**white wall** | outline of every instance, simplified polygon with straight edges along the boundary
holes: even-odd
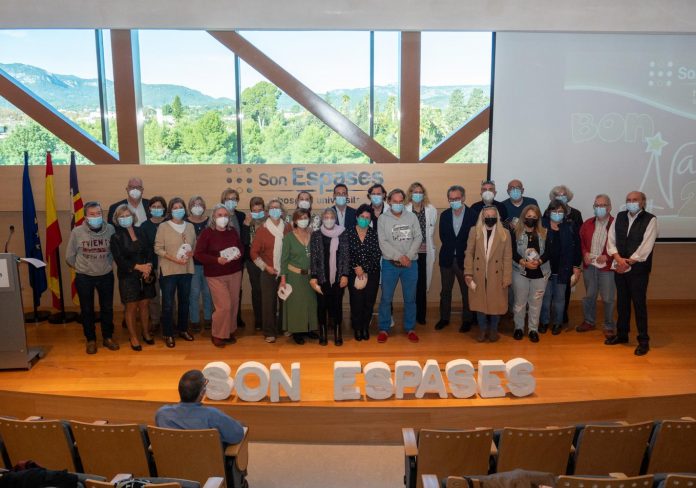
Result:
[[[696,32],[696,2],[688,0],[586,0],[580,1],[558,0],[353,0],[145,0],[64,0],[51,2],[44,0],[0,0],[0,28],[157,28],[226,29],[331,29],[521,31],[667,32],[680,33]]]

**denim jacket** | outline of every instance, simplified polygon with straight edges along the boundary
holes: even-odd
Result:
[[[521,256],[525,256],[528,245],[528,238],[526,232],[515,240],[515,244],[517,247],[517,251]],[[551,273],[551,266],[549,261],[547,261],[542,264],[540,268],[545,279],[547,279]],[[546,241],[543,236],[539,235],[539,254],[544,255]],[[522,267],[517,261],[513,260],[512,265],[515,272],[522,272]]]

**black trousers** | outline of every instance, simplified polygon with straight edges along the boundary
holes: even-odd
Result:
[[[348,286],[349,290],[350,300],[351,327],[355,330],[368,330],[377,296],[379,288],[380,276],[380,271],[368,274],[368,281],[364,289],[359,290],[354,287],[355,274],[351,273]]]
[[[325,283],[321,285],[322,294],[317,294],[317,309],[318,323],[321,325],[328,325],[330,319],[334,325],[341,325],[343,316],[342,311],[342,305],[345,289],[339,286],[340,277],[337,277],[336,282],[332,285]]]
[[[263,333],[265,337],[273,337],[277,336],[280,329],[277,317],[282,317],[282,314],[276,315],[279,310],[279,300],[277,294],[279,284],[279,280],[265,271],[261,271],[260,276],[261,298],[261,305],[262,327]]]
[[[113,319],[113,310],[114,278],[113,271],[101,276],[93,276],[77,273],[75,281],[76,289],[80,302],[83,331],[85,336],[88,341],[96,341],[94,301],[94,292],[97,291],[99,300],[102,338],[107,339],[111,338],[114,330]]]
[[[441,283],[442,287],[440,295],[440,320],[449,322],[451,314],[452,291],[455,279],[457,280],[462,296],[462,322],[473,322],[474,316],[469,307],[468,292],[465,282],[463,273],[463,269],[459,268],[456,258],[449,267],[440,266],[441,278]]]
[[[427,296],[427,253],[418,253],[418,275],[416,291],[416,321],[423,324],[426,320]]]
[[[251,260],[246,260],[245,265],[248,273],[251,286],[251,298],[254,317],[254,322],[255,328],[262,328],[262,313],[261,274],[262,272],[258,266]]]
[[[640,272],[631,271],[623,274],[615,273],[615,280],[617,292],[617,334],[620,339],[628,339],[630,330],[631,308],[632,304],[635,312],[635,320],[638,333],[637,339],[640,344],[649,344],[648,325],[648,317],[646,300],[649,277],[649,273],[645,272]]]

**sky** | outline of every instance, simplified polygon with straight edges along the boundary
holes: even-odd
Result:
[[[369,33],[365,31],[241,31],[244,37],[314,91],[320,93],[339,88],[369,87]],[[139,34],[141,79],[144,84],[162,83],[183,85],[214,97],[234,98],[234,55],[204,31],[140,30]],[[85,78],[97,78],[94,30],[0,30],[0,63],[21,63],[34,65],[56,74],[70,74]],[[422,37],[422,59],[421,84],[430,86],[490,84],[491,33],[447,32],[423,32]],[[385,85],[398,83],[399,47],[397,32],[375,32],[375,85]],[[265,79],[242,61],[240,75],[243,89]],[[112,79],[109,32],[104,30],[106,77]]]

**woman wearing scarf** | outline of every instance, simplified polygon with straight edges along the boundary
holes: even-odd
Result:
[[[284,211],[282,203],[277,199],[271,199],[267,205],[267,218],[262,225],[257,228],[251,247],[250,254],[252,260],[261,271],[259,282],[261,290],[261,306],[262,328],[266,343],[275,343],[278,327],[276,322],[278,279],[281,267],[281,258],[284,236],[291,231],[291,226],[283,221]]]
[[[348,283],[349,267],[349,247],[344,227],[336,224],[337,216],[333,208],[327,208],[322,215],[322,224],[318,232],[313,232],[310,241],[310,249],[311,259],[310,270],[311,274],[310,285],[316,290],[321,290],[317,297],[318,305],[319,339],[321,345],[327,345],[327,323],[332,320],[334,333],[334,344],[339,347],[343,344],[341,327],[342,323],[342,304],[345,289]]]

